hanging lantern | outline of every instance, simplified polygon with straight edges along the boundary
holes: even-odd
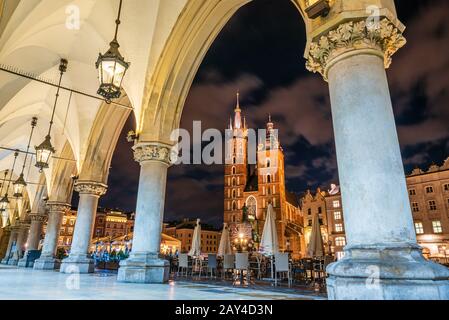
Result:
[[[59,82],[55,98],[55,101],[50,122],[48,133],[43,142],[39,146],[35,147],[36,151],[36,162],[35,166],[39,168],[41,172],[45,169],[49,167],[49,162],[50,158],[55,151],[51,143],[51,132],[52,126],[54,122],[54,118],[60,91],[63,74],[67,71],[68,61],[65,59],[61,59],[59,67],[60,75]]]
[[[116,23],[115,37],[110,44],[110,48],[104,55],[100,54],[96,63],[96,67],[98,70],[98,74],[100,83],[100,87],[97,93],[105,98],[108,103],[113,99],[118,99],[121,95],[121,88],[124,77],[130,65],[119,52],[119,48],[120,46],[117,40],[118,29],[120,24],[120,20],[122,4],[122,0],[120,2],[118,16]]]
[[[36,162],[35,166],[39,168],[40,170],[41,171],[49,167],[49,161],[53,153],[55,153],[55,149],[53,147],[51,143],[51,139],[50,135],[47,135],[44,140],[39,146],[35,147],[36,151]]]
[[[8,207],[9,205],[9,201],[7,193],[0,201],[0,209],[1,211],[5,211]]]
[[[23,173],[21,173],[18,179],[13,183],[14,193],[14,197],[18,198],[22,198],[23,196],[24,189],[27,185],[25,181]]]

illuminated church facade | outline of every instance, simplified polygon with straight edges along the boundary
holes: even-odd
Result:
[[[304,256],[306,251],[304,243],[303,230],[303,218],[298,197],[286,190],[285,179],[284,153],[276,134],[274,124],[270,117],[266,126],[266,134],[257,140],[257,149],[255,153],[256,161],[250,161],[249,148],[248,129],[240,107],[239,98],[237,96],[237,104],[229,124],[229,129],[232,134],[227,140],[227,148],[224,175],[224,222],[228,224],[233,244],[238,242],[240,238],[253,239],[255,247],[261,237],[269,203],[273,206],[276,216],[276,221],[280,252],[290,252],[294,258]]]

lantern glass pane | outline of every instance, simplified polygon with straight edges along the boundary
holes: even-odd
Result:
[[[38,149],[36,152],[37,163],[38,162],[45,163],[49,164],[48,163],[52,152],[50,150],[46,149]]]
[[[22,195],[23,193],[24,185],[20,184],[15,184],[14,187],[14,194],[17,195]]]
[[[116,90],[120,89],[122,80],[124,76],[126,71],[126,67],[117,60],[103,60],[99,69],[99,73],[100,79],[103,85],[111,85],[115,87],[110,90]]]

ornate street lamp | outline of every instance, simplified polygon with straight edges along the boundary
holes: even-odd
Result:
[[[5,195],[0,201],[0,209],[1,211],[5,211],[8,207],[9,203],[8,195],[8,191],[10,186],[11,179],[12,179],[16,161],[19,154],[18,150],[17,152],[16,150],[14,154],[14,159],[12,168],[9,181],[8,180],[8,184],[6,188]]]
[[[1,185],[0,195],[0,197],[3,192],[4,184],[5,186],[7,176],[9,172],[7,169],[4,173],[4,177]],[[6,211],[4,210],[7,208],[3,209],[3,206],[0,205],[0,212]]]
[[[26,151],[25,156],[24,162],[22,167],[22,171],[18,179],[13,183],[14,191],[14,197],[18,198],[22,198],[24,189],[27,185],[24,178],[24,171],[25,169],[32,137],[33,135],[34,129],[37,124],[37,118],[33,116],[31,123],[31,130],[29,139]]]
[[[118,15],[116,22],[115,36],[111,43],[108,51],[103,56],[100,52],[96,65],[98,71],[100,86],[97,93],[105,98],[108,104],[113,99],[118,99],[121,95],[121,87],[123,79],[130,65],[119,52],[119,48],[120,46],[117,40],[118,29],[119,29],[122,5],[122,0],[120,0]]]
[[[53,147],[51,143],[51,131],[54,120],[55,112],[59,95],[62,79],[63,75],[67,70],[68,61],[65,59],[61,59],[59,69],[60,73],[60,77],[54,105],[48,133],[43,142],[39,146],[35,147],[36,151],[36,162],[35,166],[39,168],[41,173],[45,169],[49,167],[49,162],[51,155],[55,153],[55,149]]]

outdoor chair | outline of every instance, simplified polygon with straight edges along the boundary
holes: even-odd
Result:
[[[234,271],[235,255],[224,255],[223,268],[222,275],[223,279],[226,279],[226,275],[227,271],[232,270],[232,272]]]
[[[291,287],[292,283],[291,270],[289,260],[289,254],[287,253],[278,253],[276,254],[275,255],[275,263],[274,261],[275,269],[275,286],[277,286],[278,274],[279,273],[286,274],[287,276],[288,282],[288,286]]]
[[[236,281],[240,276],[241,284],[240,282],[241,285],[244,279],[243,276],[243,272],[246,271],[247,279],[248,284],[249,282],[249,257],[248,253],[237,253],[236,256],[236,260],[235,264],[234,273],[233,285],[234,285]]]
[[[191,267],[189,263],[189,258],[187,254],[179,254],[178,259],[178,277],[181,270],[181,276],[183,275],[183,271],[185,271],[185,276],[189,276],[188,275],[189,270]]]
[[[217,263],[217,255],[215,254],[208,254],[207,267],[207,275],[209,278],[209,271],[211,277],[212,277],[214,273],[216,278],[218,264]]]

